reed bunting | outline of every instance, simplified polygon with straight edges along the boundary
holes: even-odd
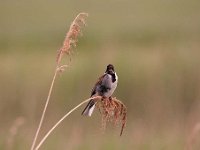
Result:
[[[91,97],[97,96],[101,96],[105,98],[107,98],[111,97],[111,96],[115,90],[117,86],[118,81],[118,77],[114,69],[114,66],[111,64],[110,63],[107,67],[105,72],[104,75],[102,75],[96,83],[91,93]],[[83,109],[82,115],[89,116],[91,116],[94,110],[96,102],[95,104],[95,102],[92,98],[88,103],[84,110]]]

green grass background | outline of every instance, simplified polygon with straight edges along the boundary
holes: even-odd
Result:
[[[70,68],[57,78],[45,121],[40,138],[44,135],[53,124],[70,109],[88,97],[96,80],[105,70],[106,65],[110,63],[114,64],[119,77],[119,85],[114,95],[128,107],[128,123],[123,136],[119,138],[120,127],[109,126],[103,134],[101,130],[101,118],[97,110],[91,118],[85,118],[80,115],[83,107],[74,113],[61,124],[40,148],[46,150],[63,149],[74,150],[183,150],[193,127],[199,122],[200,104],[200,17],[200,0],[194,0],[133,0],[59,0],[55,1],[51,0],[0,0],[0,122],[0,149],[24,150],[29,149],[39,122],[55,67],[55,60],[57,51],[61,46],[71,22],[80,11],[89,13],[86,26],[83,31],[83,35],[79,40],[78,46],[71,57]],[[12,138],[11,130],[15,120],[22,116],[25,122],[17,131],[10,143],[8,141]],[[192,147],[197,150],[200,144],[199,136]]]

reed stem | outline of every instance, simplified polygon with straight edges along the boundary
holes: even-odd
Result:
[[[34,150],[38,150],[47,138],[58,125],[68,116],[74,111],[78,108],[85,103],[90,101],[92,99],[96,99],[100,97],[101,96],[96,96],[98,97],[92,97],[88,99],[85,100],[72,109],[59,120],[47,133],[42,139],[39,144],[38,144]]]
[[[31,148],[31,150],[34,150],[35,145],[40,131],[41,127],[43,123],[44,117],[46,113],[47,108],[49,103],[52,91],[55,81],[58,71],[58,67],[57,66],[52,80],[50,88],[48,94],[44,109],[43,110],[41,118],[36,132],[33,142]]]

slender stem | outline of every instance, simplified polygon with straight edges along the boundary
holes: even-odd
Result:
[[[42,115],[40,120],[39,125],[36,132],[33,142],[31,148],[31,150],[34,150],[35,145],[38,137],[38,135],[40,131],[44,118],[47,108],[51,95],[54,84],[57,74],[58,70],[58,66],[57,66],[55,71],[51,85],[49,91],[45,105],[45,107],[44,107]]]
[[[101,97],[99,96],[95,96],[97,97],[92,97],[88,99],[85,100],[78,105],[72,109],[59,120],[47,133],[36,147],[34,150],[38,150],[43,143],[46,139],[57,126],[69,115],[79,107],[85,103],[91,100],[92,99],[97,99]]]

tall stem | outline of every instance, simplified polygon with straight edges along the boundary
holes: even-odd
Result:
[[[59,120],[47,133],[40,142],[34,150],[38,150],[43,143],[46,139],[57,126],[68,116],[79,107],[85,103],[91,100],[92,99],[97,99],[101,97],[99,96],[95,96],[97,97],[88,98],[90,99],[85,100],[78,105],[72,109]]]
[[[49,91],[45,105],[44,109],[43,110],[42,115],[40,120],[39,125],[36,132],[33,142],[31,148],[31,150],[34,150],[35,145],[40,131],[41,127],[43,123],[44,117],[48,106],[52,91],[54,84],[57,74],[58,70],[58,66],[57,66],[53,77],[51,85]]]

